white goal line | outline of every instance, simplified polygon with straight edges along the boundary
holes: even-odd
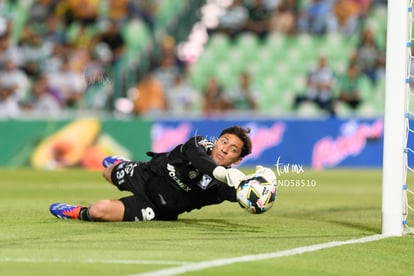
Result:
[[[365,243],[379,240],[390,237],[392,237],[388,235],[374,235],[357,239],[353,239],[344,241],[335,241],[290,249],[269,253],[250,255],[232,258],[223,259],[219,259],[208,261],[196,263],[192,263],[178,267],[171,268],[138,274],[130,275],[131,276],[167,276],[176,275],[188,272],[195,271],[237,263],[243,262],[256,261],[283,257],[297,255],[309,252],[317,251],[323,249],[358,243]]]

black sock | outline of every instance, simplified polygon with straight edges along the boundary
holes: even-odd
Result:
[[[79,216],[79,219],[85,221],[93,221],[93,219],[90,215],[89,213],[89,209],[86,207],[82,207],[84,208],[81,208]]]

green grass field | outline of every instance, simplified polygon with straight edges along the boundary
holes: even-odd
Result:
[[[170,275],[155,272],[163,269],[196,265],[201,262],[229,259],[242,256],[277,252],[317,244],[361,238],[381,233],[381,191],[382,175],[380,170],[328,170],[320,172],[306,171],[300,174],[281,175],[280,180],[305,180],[305,187],[278,187],[277,201],[271,210],[261,215],[253,215],[243,211],[237,204],[226,203],[183,214],[177,222],[93,223],[69,220],[58,220],[49,213],[49,205],[54,202],[64,202],[76,204],[86,204],[102,198],[118,198],[125,195],[104,181],[100,173],[77,170],[50,172],[17,169],[13,170],[1,170],[0,215],[0,275],[138,275],[146,272],[150,275]],[[357,243],[318,250],[297,255],[242,262],[190,271],[184,275],[414,275],[413,255],[414,249],[414,236],[407,235],[402,237],[393,237],[365,243]]]

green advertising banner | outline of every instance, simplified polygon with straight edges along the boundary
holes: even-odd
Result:
[[[40,169],[55,169],[63,167],[72,167],[81,166],[91,169],[100,169],[102,158],[108,155],[119,155],[129,158],[144,160],[149,158],[144,154],[151,148],[150,133],[152,122],[148,121],[134,120],[123,121],[119,120],[101,120],[94,118],[81,118],[81,119],[62,121],[0,121],[1,142],[0,147],[0,167],[17,167],[28,166]]]

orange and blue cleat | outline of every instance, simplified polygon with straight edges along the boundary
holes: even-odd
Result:
[[[80,217],[80,212],[83,207],[84,206],[75,205],[71,205],[63,203],[55,203],[50,205],[50,210],[51,214],[52,214],[58,218],[63,219],[79,219]]]

